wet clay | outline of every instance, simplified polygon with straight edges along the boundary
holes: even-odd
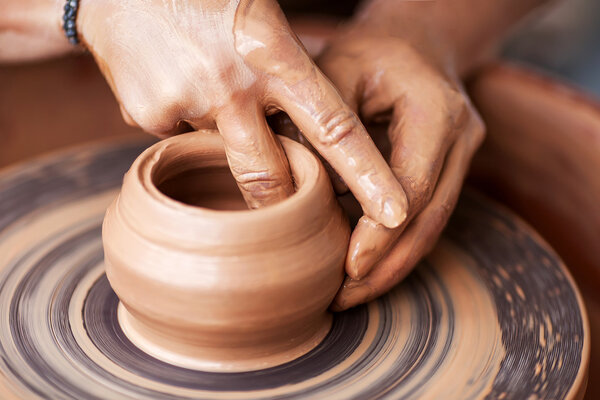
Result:
[[[110,0],[101,6],[93,2],[82,4],[78,12],[79,33],[82,41],[93,55],[118,100],[125,120],[161,137],[192,129],[217,129],[222,137],[229,166],[250,208],[258,208],[282,201],[293,193],[293,176],[280,144],[266,122],[266,116],[284,110],[324,158],[339,172],[358,199],[369,217],[389,228],[398,227],[406,218],[407,201],[400,184],[372,141],[357,115],[344,101],[333,84],[317,67],[289,26],[276,0],[257,0],[184,2],[131,0],[127,2]]]
[[[134,163],[125,177],[121,193],[107,212],[103,229],[107,277],[122,303],[118,319],[128,338],[147,353],[173,364],[196,369],[220,371],[254,370],[280,364],[298,357],[315,347],[329,331],[332,317],[325,311],[342,283],[344,258],[349,238],[349,225],[337,202],[325,171],[314,155],[301,145],[283,137],[282,141],[292,169],[296,191],[291,197],[279,203],[257,210],[249,210],[229,170],[221,137],[214,131],[200,131],[170,138],[149,148]]]
[[[121,142],[75,149],[0,172],[0,314],[5,322],[0,324],[0,392],[4,399],[69,398],[131,398],[148,400],[174,398],[236,399],[299,398],[439,398],[463,400],[467,398],[579,398],[585,386],[590,338],[584,308],[571,278],[556,256],[532,230],[498,206],[474,195],[463,196],[437,248],[395,290],[366,305],[334,315],[330,332],[312,351],[287,363],[263,370],[232,373],[218,373],[185,368],[158,359],[140,348],[140,339],[124,332],[118,298],[106,278],[100,227],[106,210],[121,186],[124,172],[147,145]],[[135,285],[147,278],[140,276],[128,288],[150,302],[161,291],[140,292]],[[162,260],[168,272],[160,276],[174,283],[179,276]],[[189,223],[180,226],[181,238],[199,226]],[[204,211],[242,216],[251,211]],[[147,160],[150,164],[164,159],[167,148],[158,156]],[[189,207],[164,195],[165,203]],[[304,250],[297,259],[311,259],[311,253]],[[313,210],[303,211],[307,227]],[[303,185],[298,190],[287,202],[301,194]],[[135,246],[139,238],[121,246]],[[178,242],[182,248],[189,242],[182,239]],[[214,308],[213,321],[221,310]],[[275,210],[269,207],[251,213]],[[133,208],[145,207],[139,201]],[[263,251],[272,254],[267,245]]]

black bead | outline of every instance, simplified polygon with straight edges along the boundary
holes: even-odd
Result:
[[[63,27],[66,36],[71,44],[75,45],[79,43],[79,40],[77,36],[76,24],[75,20],[76,18],[79,0],[67,0],[63,8],[64,9],[63,20]]]
[[[65,30],[75,30],[76,26],[75,21],[70,19],[70,20],[65,21],[64,25],[63,26]]]
[[[70,9],[65,12],[64,17],[66,19],[74,19],[76,15],[76,10],[72,9]]]

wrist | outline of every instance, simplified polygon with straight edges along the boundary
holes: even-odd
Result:
[[[460,75],[463,68],[457,43],[451,35],[444,34],[439,27],[430,28],[430,24],[408,13],[401,16],[394,16],[393,22],[387,23],[386,18],[371,14],[369,15],[359,14],[357,18],[342,28],[334,42],[352,41],[356,39],[372,41],[376,43],[383,41],[397,41],[402,42],[414,49],[432,65],[449,77],[456,77]]]
[[[495,26],[481,30],[481,24],[472,16],[480,12],[487,15],[492,13],[484,9],[469,10],[476,7],[472,0],[440,1],[373,0],[366,3],[353,20],[350,29],[360,31],[364,34],[370,32],[400,38],[415,48],[433,64],[439,67],[446,75],[458,78],[462,78],[493,55],[495,49],[491,44],[495,42],[490,38],[498,36],[489,31],[496,31]]]
[[[514,24],[531,11],[549,0],[513,0],[491,1],[469,0],[434,1],[378,0],[368,0],[357,14],[352,23],[354,28],[402,38],[447,70],[454,70],[458,76],[464,77],[496,54],[504,38]]]
[[[110,1],[100,0],[79,0],[79,4],[76,19],[76,28],[80,46],[92,52],[92,44],[103,37],[107,37],[106,26],[105,22],[111,19],[111,15],[121,11],[120,9],[115,7]],[[134,1],[129,0],[122,3],[126,5]]]

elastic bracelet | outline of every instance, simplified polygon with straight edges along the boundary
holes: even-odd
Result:
[[[76,45],[79,43],[78,35],[76,28],[76,18],[79,4],[79,0],[67,0],[64,6],[63,23],[63,28],[67,38],[71,44]]]

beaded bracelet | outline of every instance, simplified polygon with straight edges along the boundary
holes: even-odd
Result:
[[[79,0],[67,0],[64,6],[63,23],[63,28],[67,38],[71,44],[76,45],[79,43],[75,20],[76,18],[79,4]]]

